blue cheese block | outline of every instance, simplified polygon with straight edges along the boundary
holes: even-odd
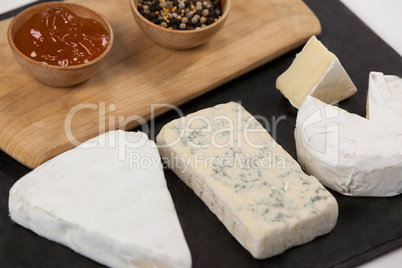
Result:
[[[233,236],[256,258],[261,259],[277,255],[294,246],[303,244],[329,232],[334,228],[338,215],[338,206],[335,199],[319,182],[316,178],[305,174],[299,165],[269,134],[258,121],[239,104],[231,102],[197,112],[173,121],[164,126],[157,138],[160,154],[166,163],[204,202],[209,208],[222,222]]]

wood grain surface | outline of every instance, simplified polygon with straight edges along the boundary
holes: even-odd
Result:
[[[301,0],[233,0],[229,17],[224,27],[212,40],[197,48],[183,51],[170,50],[157,46],[145,37],[135,23],[127,0],[90,0],[80,1],[74,0],[99,12],[107,18],[115,33],[114,45],[101,71],[87,82],[72,88],[54,88],[43,85],[25,73],[13,57],[7,41],[6,34],[10,20],[1,21],[0,27],[0,148],[24,165],[33,168],[84,141],[111,129],[121,128],[128,129],[137,126],[142,121],[165,112],[171,108],[164,106],[153,107],[152,104],[165,104],[180,105],[229,81],[277,57],[304,43],[311,35],[320,33],[321,27],[317,18]]]

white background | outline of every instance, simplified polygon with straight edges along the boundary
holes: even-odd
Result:
[[[402,0],[339,0],[342,2],[386,42],[399,53],[402,58]],[[363,268],[375,268],[379,267],[394,268],[401,267],[402,261],[402,248],[401,248],[389,253],[361,266]],[[21,6],[22,6],[35,1],[29,0],[0,0],[0,14],[7,12]],[[402,76],[402,73],[396,74],[395,75]]]
[[[33,2],[35,1],[31,0],[1,0],[0,5],[0,14],[1,14],[14,9],[18,7],[20,7]]]
[[[392,47],[402,56],[402,0],[340,0],[350,9],[364,22],[378,35]],[[397,74],[401,76],[402,74]]]

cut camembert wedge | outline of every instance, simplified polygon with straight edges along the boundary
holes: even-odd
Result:
[[[299,108],[302,104],[304,99],[308,96],[313,96],[328,104],[333,104],[345,99],[354,94],[357,90],[355,86],[344,69],[337,57],[332,53],[314,36],[312,36],[287,70],[277,78],[276,86],[295,108]]]
[[[143,133],[137,132],[112,131],[85,142],[81,146],[60,155],[40,166],[16,182],[10,191],[9,208],[12,220],[21,225],[48,239],[62,244],[85,256],[110,267],[191,267],[191,255],[182,231],[164,176],[158,152],[154,143]]]
[[[167,164],[204,202],[215,215],[219,218],[229,231],[255,258],[262,259],[282,253],[288,248],[308,242],[331,231],[337,222],[338,208],[335,198],[314,177],[304,174],[299,165],[281,146],[276,143],[262,125],[239,104],[232,102],[202,110],[171,122],[164,126],[157,137],[157,141],[160,152]]]

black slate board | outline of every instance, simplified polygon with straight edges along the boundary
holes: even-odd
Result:
[[[181,223],[192,254],[194,267],[352,267],[374,258],[395,248],[402,246],[402,196],[387,198],[356,198],[343,196],[332,191],[338,202],[340,212],[338,222],[333,232],[302,246],[293,248],[281,255],[261,261],[253,259],[236,241],[196,195],[170,171],[166,170],[165,174],[177,211]],[[369,71],[375,71],[402,76],[402,58],[338,1],[305,0],[320,19],[323,31],[319,38],[328,48],[338,56],[358,89],[358,93],[340,104],[341,107],[364,117]],[[252,115],[261,115],[269,119],[286,116],[286,120],[278,122],[276,140],[295,158],[295,147],[293,133],[295,123],[296,111],[275,88],[275,80],[290,64],[300,48],[180,107],[185,114],[228,101],[239,101]],[[12,222],[8,216],[8,192],[13,183],[30,171],[0,150],[0,267],[103,267],[65,247],[44,239]],[[176,113],[170,112],[155,119],[156,133],[166,123],[178,117]],[[0,14],[0,19],[4,19],[15,13]]]

